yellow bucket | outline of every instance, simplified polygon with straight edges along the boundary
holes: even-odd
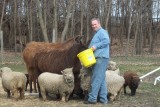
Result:
[[[86,67],[89,67],[96,63],[96,60],[94,55],[92,49],[87,49],[83,51],[78,54],[77,56],[82,64]]]

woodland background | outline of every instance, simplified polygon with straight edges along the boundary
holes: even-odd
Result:
[[[85,35],[85,42],[92,38],[93,34],[92,30],[90,26],[90,20],[94,17],[98,17],[100,20],[103,28],[105,28],[109,32],[111,40],[111,60],[115,61],[119,66],[122,75],[126,71],[130,70],[136,72],[140,77],[155,69],[159,67],[160,63],[159,58],[160,60],[160,0],[0,0],[0,49],[1,47],[0,56],[0,67],[6,66],[11,68],[15,71],[22,72],[27,72],[22,56],[21,52],[22,52],[26,44],[32,41],[55,42],[62,42],[69,38],[79,35]],[[108,104],[106,107],[158,107],[160,104],[160,82],[158,82],[156,86],[153,85],[154,79],[159,76],[159,71],[144,78],[139,87],[137,93],[135,97],[131,97],[122,93],[120,100]],[[71,99],[69,102],[65,103],[55,100],[51,98],[44,102],[39,100],[38,96],[25,96],[25,100],[21,100],[15,103],[14,99],[7,99],[6,95],[0,83],[0,106],[19,107],[28,107],[32,106],[41,107],[45,106],[48,107],[80,107],[78,106],[86,107],[81,99]],[[103,106],[99,103],[92,107],[101,107]]]
[[[98,17],[100,20],[103,28],[107,29],[110,35],[111,41],[111,55],[121,56],[138,55],[156,55],[160,53],[159,49],[160,45],[159,41],[160,39],[160,31],[159,33],[160,25],[160,1],[158,0],[0,0],[0,35],[3,35],[3,39],[1,36],[1,50],[19,52],[17,51],[22,51],[25,46],[28,42],[34,41],[57,42],[62,42],[69,38],[78,35],[85,35],[85,41],[89,40],[93,34],[92,30],[90,26],[90,20],[94,17]]]

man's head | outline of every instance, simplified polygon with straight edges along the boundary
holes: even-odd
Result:
[[[96,31],[101,27],[100,20],[97,18],[93,18],[91,21],[91,26],[94,31]]]

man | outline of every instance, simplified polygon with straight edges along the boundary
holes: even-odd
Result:
[[[92,68],[91,86],[90,92],[89,92],[88,96],[88,100],[83,103],[87,104],[95,104],[97,101],[97,97],[98,97],[100,102],[105,104],[108,103],[107,94],[107,89],[105,75],[106,70],[109,60],[109,47],[110,41],[108,32],[102,28],[99,19],[95,18],[94,18],[91,21],[91,26],[93,30],[95,33],[90,43],[89,48],[91,48],[94,52],[94,54],[96,58],[96,63]]]

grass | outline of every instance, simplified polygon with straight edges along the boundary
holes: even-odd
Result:
[[[61,106],[70,107],[113,107],[158,107],[160,104],[160,90],[159,92],[160,86],[160,82],[158,82],[156,86],[153,85],[155,76],[159,76],[159,71],[157,71],[157,72],[145,78],[144,81],[140,83],[139,87],[137,90],[136,96],[131,97],[129,94],[131,89],[127,88],[128,95],[124,95],[122,90],[121,98],[117,101],[115,101],[104,106],[104,105],[99,104],[99,103],[94,106],[88,105],[90,106],[86,105],[83,104],[83,100],[79,99],[72,99],[68,102],[66,103],[62,103],[58,101],[51,100],[43,102],[43,101],[38,100],[38,97],[32,97],[34,96],[28,97],[26,98],[25,103],[25,105],[23,102],[19,101],[19,105],[20,104],[27,106],[44,106],[46,105],[48,107],[52,106],[56,106],[61,107]],[[130,70],[138,73],[139,76],[141,76],[159,67],[160,64],[159,57],[150,57],[136,56],[134,57],[128,57],[127,59],[124,57],[112,57],[111,60],[116,61],[119,66],[121,73],[121,75],[126,71]],[[5,56],[4,62],[0,64],[0,67],[2,67],[6,66],[11,68],[16,71],[21,72],[26,72],[26,69],[22,59],[20,55],[13,55],[13,54],[8,57]],[[6,100],[6,105],[10,106],[11,104],[12,106],[12,101],[9,103],[8,104]],[[0,102],[0,106],[2,103],[5,104],[3,103],[5,102]],[[2,99],[4,101],[5,101],[3,97]],[[28,103],[31,101],[33,103]],[[15,103],[14,101],[13,104]]]

